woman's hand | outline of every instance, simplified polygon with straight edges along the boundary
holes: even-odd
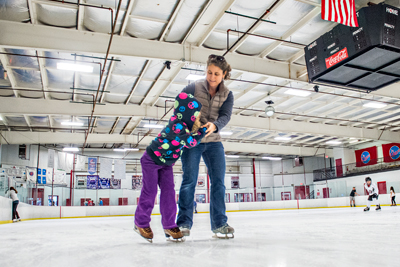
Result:
[[[207,123],[201,126],[201,128],[205,127],[207,128],[206,132],[206,136],[204,137],[208,137],[211,133],[215,132],[217,128],[216,128],[215,124],[211,123],[212,122],[207,122]]]

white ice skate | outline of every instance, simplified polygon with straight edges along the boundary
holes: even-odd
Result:
[[[227,224],[225,224],[225,225],[221,227],[214,230],[213,231],[214,234],[213,238],[226,239],[230,239],[234,238],[234,228],[230,226]]]
[[[180,230],[183,235],[183,236],[187,237],[185,236],[190,236],[190,229],[186,227],[179,227]]]
[[[164,229],[165,235],[167,239],[167,241],[176,242],[183,242],[185,241],[185,237],[181,231],[178,227],[174,227],[176,228],[166,229]]]

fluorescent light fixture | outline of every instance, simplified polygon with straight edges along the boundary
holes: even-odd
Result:
[[[78,152],[79,150],[79,148],[75,147],[67,147],[63,148],[63,151],[74,152]]]
[[[310,91],[306,91],[294,89],[290,89],[286,91],[285,94],[297,96],[304,97],[308,96],[312,93]]]
[[[92,73],[93,71],[93,67],[91,66],[78,64],[68,63],[57,63],[57,69],[63,70],[78,71],[83,72],[87,72]]]
[[[200,79],[204,79],[205,77],[205,75],[189,74],[186,78],[187,80],[191,80],[195,81]]]
[[[376,102],[370,102],[365,104],[364,103],[363,107],[375,108],[377,109],[382,108],[387,106],[387,104]]]
[[[1,115],[0,117],[0,121],[4,120],[3,119]]]
[[[291,137],[280,136],[273,138],[278,141],[288,141],[292,139]]]
[[[232,135],[233,133],[234,132],[230,132],[226,131],[227,132],[222,131],[221,133],[220,131],[220,135]]]
[[[151,128],[164,128],[164,126],[163,125],[155,124],[146,124],[142,127]]]
[[[128,151],[139,151],[139,149],[137,148],[126,148],[123,150]]]
[[[360,141],[358,140],[353,140],[348,143],[356,143]]]
[[[65,121],[60,123],[62,124],[60,125],[73,126],[82,126],[85,124],[81,122],[75,122]]]
[[[226,155],[227,158],[238,158],[241,156],[237,155]]]
[[[282,160],[282,158],[280,157],[262,157],[262,159],[272,160],[277,161]]]
[[[342,144],[342,142],[333,140],[329,141],[327,141],[326,144],[331,145],[337,145]]]
[[[113,149],[113,151],[118,152],[125,152],[126,150],[122,148],[115,148],[117,149]]]

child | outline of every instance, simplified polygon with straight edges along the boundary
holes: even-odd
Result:
[[[191,148],[197,145],[205,135],[206,128],[199,130],[200,126],[200,112],[202,105],[192,95],[181,92],[176,98],[175,103],[174,115],[170,119],[168,124],[161,132],[156,139],[152,141],[141,158],[141,162],[143,177],[143,185],[137,209],[135,213],[135,225],[134,230],[150,242],[152,243],[153,233],[150,227],[150,216],[154,206],[155,198],[157,194],[157,185],[159,185],[161,191],[160,200],[160,210],[162,217],[162,223],[166,237],[178,241],[183,241],[183,236],[175,221],[177,209],[176,207],[173,170],[172,166],[181,156],[183,147]]]
[[[367,203],[367,207],[363,210],[365,211],[369,211],[371,203],[374,202],[376,206],[376,210],[378,211],[382,209],[381,208],[378,200],[379,194],[378,188],[377,187],[372,181],[370,177],[368,177],[364,180],[366,181],[365,186],[365,188],[369,195]]]
[[[390,188],[391,205],[392,206],[396,206],[395,197],[395,192],[393,186]]]
[[[355,195],[359,195],[358,196],[360,195],[356,192],[356,188],[354,186],[350,194],[350,204],[352,208],[354,204],[354,207],[356,207],[355,202]]]
[[[13,223],[21,221],[20,217],[17,210],[17,207],[19,203],[19,200],[17,195],[18,191],[13,187],[10,187],[9,192],[9,197],[13,200],[12,205],[12,219]],[[8,191],[7,189],[6,193]]]

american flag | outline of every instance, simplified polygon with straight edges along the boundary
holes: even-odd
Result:
[[[347,26],[354,27],[358,27],[358,24],[356,15],[355,4],[355,0],[321,0],[322,7],[321,12],[321,16],[323,20],[327,20],[343,24]]]

